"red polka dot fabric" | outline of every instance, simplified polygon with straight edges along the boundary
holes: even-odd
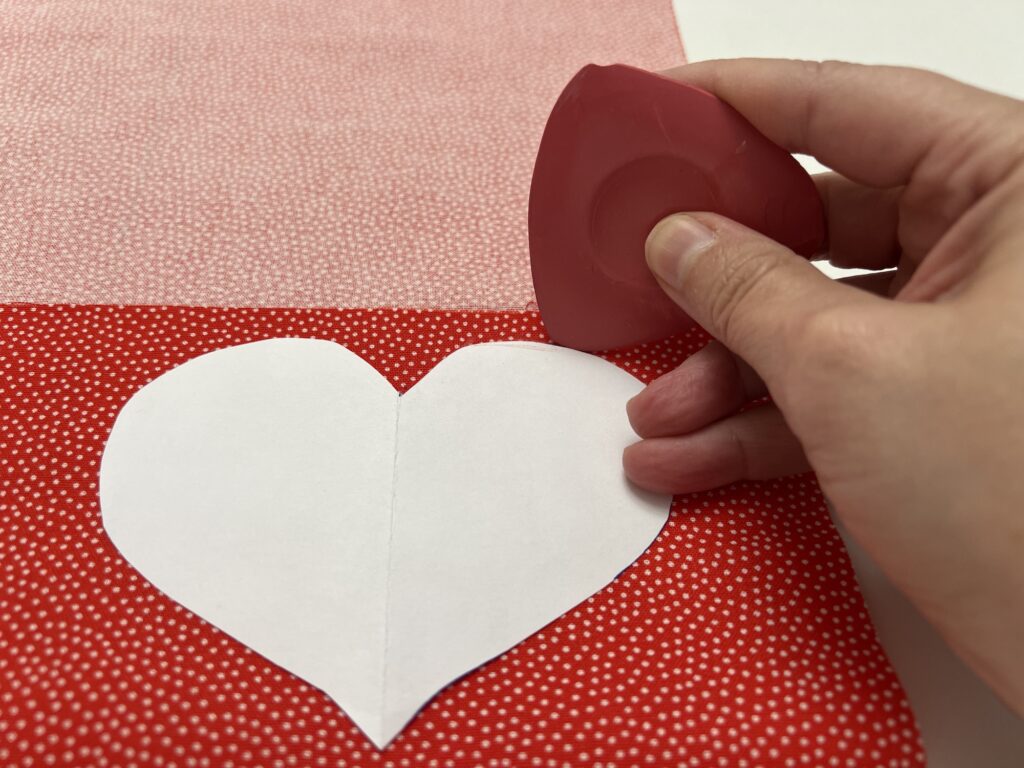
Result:
[[[0,311],[0,766],[371,766],[443,768],[478,766],[913,766],[924,762],[912,713],[874,635],[841,545],[812,476],[740,485],[677,499],[665,528],[649,550],[612,584],[510,651],[448,687],[424,709],[387,750],[378,752],[324,694],[283,671],[165,597],[122,560],[102,529],[97,493],[99,458],[117,412],[140,386],[196,355],[235,344],[281,336],[329,339],[350,347],[404,392],[450,352],[464,345],[497,340],[547,340],[536,313],[490,312],[8,305]],[[682,337],[606,356],[645,382],[671,369],[707,341],[696,329]]]

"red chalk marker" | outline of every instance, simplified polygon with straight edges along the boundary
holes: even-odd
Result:
[[[806,257],[822,248],[825,228],[821,203],[811,178],[789,154],[766,138],[732,108],[705,91],[656,74],[621,65],[602,67],[591,65],[582,69],[568,84],[555,105],[544,132],[534,170],[529,207],[529,234],[533,279],[542,318],[554,342],[581,350],[609,349],[654,340],[686,328],[693,322],[663,293],[646,266],[643,243],[654,224],[669,213],[684,211],[709,211],[728,216],[784,244]]]

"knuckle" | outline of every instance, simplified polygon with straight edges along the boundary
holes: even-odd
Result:
[[[880,376],[893,382],[898,377],[910,350],[918,343],[900,316],[878,308],[866,312],[864,306],[854,304],[827,308],[804,314],[799,321],[800,325],[791,329],[793,343],[790,364],[786,366],[786,390],[795,399],[805,399],[824,392],[837,401],[859,400],[868,392],[878,389]]]
[[[825,95],[831,91],[836,80],[845,76],[855,65],[844,62],[832,60],[807,62],[805,76],[809,82],[808,95],[804,103],[804,111],[798,122],[802,130],[800,140],[801,146],[808,147],[811,143],[810,137],[814,134],[819,132],[819,125],[822,119],[822,106],[825,99]]]
[[[860,307],[843,306],[821,310],[802,318],[802,327],[796,332],[800,341],[799,347],[814,363],[814,367],[846,372],[850,369],[859,370],[870,364],[877,352],[880,335],[877,319],[869,313],[862,312]]]
[[[879,341],[883,334],[876,320],[856,307],[836,307],[800,314],[793,318],[791,327],[785,331],[793,341],[789,348],[789,358],[782,367],[775,395],[776,402],[785,413],[801,413],[813,403],[829,403],[828,409],[841,411],[849,406],[848,399],[864,396],[864,384],[876,376],[883,356]]]
[[[708,312],[712,326],[726,343],[734,342],[744,323],[753,312],[759,296],[772,274],[779,266],[779,260],[768,248],[754,248],[731,252],[718,252],[713,256],[718,262],[715,271],[719,277],[715,282],[709,298]]]

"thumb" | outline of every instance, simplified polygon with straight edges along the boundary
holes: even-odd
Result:
[[[674,214],[657,223],[646,241],[647,263],[665,292],[697,322],[769,380],[774,370],[785,364],[807,319],[822,309],[844,303],[849,304],[869,297],[853,288],[833,282],[803,258],[776,242],[724,217],[706,213]]]

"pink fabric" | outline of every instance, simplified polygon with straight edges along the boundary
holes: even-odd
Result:
[[[339,2],[335,0],[110,3],[103,0],[41,3],[29,0],[0,7],[0,301],[248,305],[526,308],[533,301],[526,232],[526,207],[533,160],[548,111],[564,83],[583,63],[621,61],[652,69],[683,60],[670,2],[445,0],[441,2]]]

